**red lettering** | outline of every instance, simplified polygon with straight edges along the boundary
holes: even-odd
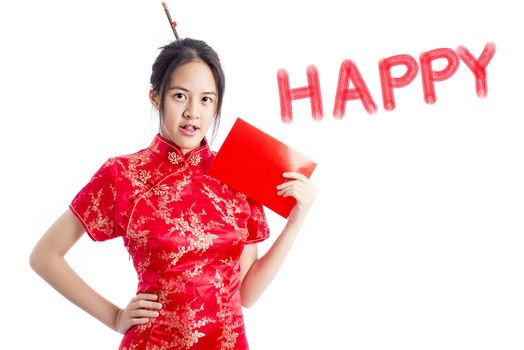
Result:
[[[484,98],[487,94],[487,80],[486,67],[492,58],[496,50],[494,43],[490,42],[485,45],[485,47],[478,60],[477,61],[467,48],[463,46],[458,46],[457,51],[458,55],[473,73],[475,77],[476,87],[476,93],[480,98]]]
[[[287,71],[283,69],[280,69],[277,74],[278,86],[279,90],[281,113],[281,120],[285,123],[290,123],[293,118],[291,101],[309,97],[310,99],[312,113],[314,120],[321,120],[323,116],[323,111],[320,87],[318,73],[318,69],[313,65],[307,66],[307,74],[308,86],[290,89],[289,78]]]
[[[455,73],[458,68],[460,61],[456,53],[452,49],[446,48],[442,48],[424,52],[420,56],[420,63],[425,103],[432,104],[436,101],[434,82],[437,81],[442,81],[448,79]],[[432,61],[441,58],[446,59],[448,63],[444,69],[440,71],[434,71],[432,68]]]
[[[406,86],[414,80],[418,72],[418,66],[416,61],[411,55],[398,55],[379,60],[379,69],[383,101],[384,108],[388,111],[393,110],[396,106],[393,92],[393,88],[398,88]],[[401,77],[393,78],[391,74],[391,68],[398,65],[404,65],[406,68],[406,72]]]
[[[394,89],[405,87],[415,79],[420,69],[424,98],[427,104],[436,103],[435,82],[446,80],[453,76],[459,67],[461,60],[466,64],[475,77],[476,93],[481,99],[487,95],[487,75],[486,68],[493,57],[496,50],[494,42],[488,42],[477,60],[465,46],[458,46],[457,51],[447,48],[441,48],[421,53],[419,57],[420,62],[418,64],[415,58],[407,54],[397,55],[379,60],[379,72],[384,109],[388,111],[394,110],[396,106],[394,93]],[[359,99],[367,113],[372,114],[377,111],[377,107],[363,78],[354,62],[346,58],[341,64],[333,111],[333,116],[337,119],[343,119],[347,101]],[[300,99],[309,97],[314,120],[322,120],[323,114],[318,72],[314,64],[307,67],[308,85],[290,90],[288,72],[281,68],[277,74],[281,112],[281,118],[284,123],[292,123],[292,100]],[[433,70],[433,60],[445,59],[446,64],[442,70]],[[392,69],[396,66],[404,66],[406,70],[400,77],[393,77]],[[353,84],[353,88],[348,87]]]
[[[377,110],[376,105],[372,98],[367,86],[355,64],[350,60],[344,60],[340,68],[339,78],[338,82],[333,114],[336,119],[340,119],[344,117],[346,101],[351,100],[359,99],[368,113],[373,114]],[[349,81],[353,82],[355,88],[351,89],[347,88]]]

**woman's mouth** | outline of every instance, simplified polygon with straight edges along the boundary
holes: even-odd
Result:
[[[198,127],[188,124],[186,125],[181,125],[179,128],[182,134],[186,136],[194,136],[199,129]]]

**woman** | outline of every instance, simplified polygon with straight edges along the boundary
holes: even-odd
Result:
[[[35,246],[30,258],[30,264],[37,273],[68,299],[111,328],[124,334],[119,349],[248,349],[241,308],[253,305],[279,269],[315,197],[314,187],[304,175],[292,172],[282,174],[289,179],[275,188],[281,196],[293,196],[297,201],[282,232],[265,255],[258,258],[257,243],[270,236],[262,205],[205,174],[215,154],[209,150],[206,134],[211,124],[218,127],[224,90],[224,76],[217,53],[203,41],[186,38],[164,46],[153,66],[149,98],[159,113],[160,129],[149,147],[132,154],[113,157],[107,160]],[[94,291],[70,267],[63,257],[85,232],[97,242],[122,236],[137,271],[139,283],[136,295],[124,309],[119,308]]]

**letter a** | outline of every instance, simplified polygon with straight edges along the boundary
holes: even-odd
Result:
[[[345,113],[346,100],[351,100],[360,99],[364,107],[369,114],[375,113],[377,108],[375,103],[372,98],[367,86],[355,64],[350,60],[344,60],[340,68],[339,78],[334,106],[333,116],[337,119],[342,119]],[[349,81],[353,82],[355,88],[351,89],[347,88]]]

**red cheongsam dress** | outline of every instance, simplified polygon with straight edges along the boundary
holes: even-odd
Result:
[[[133,326],[124,334],[119,350],[163,349],[248,349],[243,320],[240,296],[240,258],[244,245],[262,241],[270,235],[262,206],[243,194],[232,189],[207,174],[207,170],[214,157],[205,138],[199,147],[185,156],[179,147],[157,133],[149,147],[132,154],[109,158],[95,174],[90,181],[74,198],[69,207],[80,221],[91,239],[101,241],[121,236],[132,259],[139,281],[136,293],[155,293],[163,306],[158,317],[152,317],[148,323]]]

